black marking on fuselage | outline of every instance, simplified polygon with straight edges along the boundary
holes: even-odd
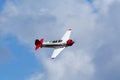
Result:
[[[51,48],[61,48],[66,46],[66,44],[43,44],[42,47]]]

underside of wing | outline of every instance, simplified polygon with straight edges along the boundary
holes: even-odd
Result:
[[[68,29],[62,38],[63,42],[66,42],[70,37],[71,33],[71,29]]]
[[[62,52],[65,47],[61,48],[58,48],[54,49],[54,51],[51,57],[51,59],[53,59],[57,57],[60,53],[61,52],[61,50]]]

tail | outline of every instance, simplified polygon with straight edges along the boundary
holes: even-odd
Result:
[[[42,47],[42,45],[44,41],[43,37],[41,40],[36,39],[35,42],[35,47],[36,45],[35,50],[36,50],[41,47]]]

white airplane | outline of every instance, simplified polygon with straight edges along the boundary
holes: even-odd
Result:
[[[54,48],[53,55],[52,53],[51,59],[55,59],[60,53],[62,51],[64,51],[62,50],[66,48],[64,47],[68,47],[73,45],[74,43],[75,42],[71,39],[70,38],[71,33],[71,29],[68,29],[64,35],[60,40],[56,40],[52,41],[44,42],[44,39],[43,38],[39,40],[37,38],[35,41],[35,47],[36,45],[35,50],[38,50],[36,49],[44,47],[49,48]]]

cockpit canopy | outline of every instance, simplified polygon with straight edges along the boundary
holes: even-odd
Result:
[[[50,42],[54,43],[58,43],[63,41],[61,40],[55,40]]]

